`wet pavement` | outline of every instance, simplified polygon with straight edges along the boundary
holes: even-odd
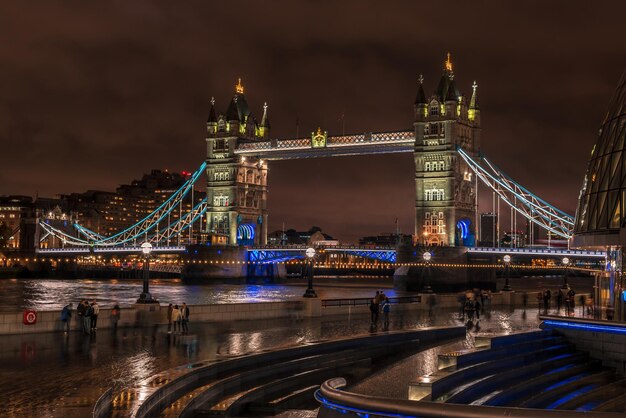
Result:
[[[162,327],[147,329],[119,329],[116,334],[109,330],[98,331],[95,337],[83,336],[78,333],[5,336],[0,339],[0,393],[4,401],[0,405],[0,417],[38,417],[69,416],[65,411],[68,405],[76,404],[91,405],[106,388],[114,385],[118,391],[130,387],[162,370],[201,360],[217,360],[239,354],[253,353],[263,349],[291,347],[314,341],[382,331],[382,327],[370,328],[369,316],[353,315],[317,318],[247,321],[219,324],[190,322],[190,336],[171,335]],[[384,370],[376,371],[373,375],[391,383],[382,385],[369,378],[352,389],[372,394],[406,398],[407,382],[434,370],[437,348],[413,355],[400,365],[393,365]],[[494,308],[486,311],[478,322],[469,324],[467,338],[451,346],[444,351],[473,346],[474,336],[479,333],[507,333],[537,328],[539,322],[537,309],[511,311]],[[414,329],[434,325],[460,325],[465,323],[454,309],[429,312],[391,313],[389,330]]]

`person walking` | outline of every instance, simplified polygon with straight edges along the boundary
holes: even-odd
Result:
[[[189,312],[189,308],[184,301],[181,307],[181,319],[182,331],[184,335],[188,334],[188,328]]]
[[[121,313],[119,305],[116,303],[113,307],[111,311],[110,321],[111,321],[112,328],[113,332],[116,332],[119,319],[120,319]]]
[[[383,324],[385,328],[389,328],[389,323],[390,303],[388,297],[384,297],[386,298],[382,301],[381,307],[383,315]]]
[[[64,329],[66,334],[70,331],[70,327],[72,312],[73,305],[74,304],[70,303],[63,308],[61,312],[61,320],[64,325],[63,326]]]
[[[481,304],[479,300],[477,298],[474,303],[474,309],[476,316],[477,320],[481,319],[480,318],[480,314]]]
[[[84,316],[86,311],[84,301],[85,303],[85,300],[81,300],[77,307],[77,321],[79,321],[79,326],[83,333],[86,331],[84,325]]]
[[[370,301],[369,308],[371,315],[371,323],[373,324],[377,323],[378,319],[378,307],[376,303],[375,298]]]
[[[84,302],[83,329],[85,334],[91,334],[91,316],[93,312],[92,308],[87,300],[84,300]]]
[[[172,321],[173,307],[172,303],[169,303],[167,311],[168,327],[168,334],[171,333],[172,325]]]
[[[93,331],[97,330],[97,322],[100,309],[99,305],[98,305],[96,300],[94,299],[91,305],[92,312],[91,313],[91,330]]]
[[[174,326],[174,332],[177,332],[179,328],[180,322],[181,312],[178,305],[174,305],[172,312],[172,319]]]

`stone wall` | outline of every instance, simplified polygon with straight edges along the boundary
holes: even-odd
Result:
[[[287,302],[271,302],[201,305],[190,305],[190,321],[208,322],[219,321],[251,320],[275,318],[303,315],[304,303],[299,301],[291,301]],[[37,312],[37,323],[30,325],[23,324],[23,313],[0,313],[0,335],[64,331],[63,324],[60,319],[60,310]],[[136,305],[131,308],[122,308],[118,327],[127,327],[143,325],[148,321],[152,324],[167,324],[167,306]],[[111,308],[101,308],[97,324],[98,329],[110,328],[112,324],[110,320]],[[81,330],[79,320],[74,308],[70,324],[71,330]]]

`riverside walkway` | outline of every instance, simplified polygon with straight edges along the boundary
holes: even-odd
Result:
[[[100,330],[92,337],[73,332],[68,335],[53,333],[4,336],[0,341],[0,393],[5,400],[0,406],[0,417],[29,417],[84,416],[85,407],[92,405],[103,391],[112,386],[120,393],[162,370],[202,360],[221,360],[237,355],[256,353],[263,350],[294,347],[312,342],[384,331],[381,324],[376,328],[370,327],[369,315],[348,315],[317,318],[272,319],[223,323],[190,323],[190,336],[168,334],[166,327],[118,329],[115,333],[108,329]],[[477,333],[507,333],[538,328],[538,309],[517,310],[495,307],[486,310],[479,321],[470,325],[466,340],[458,344],[470,348]],[[457,309],[435,309],[429,314],[426,310],[392,314],[388,330],[410,330],[428,326],[462,325],[466,322],[459,319]],[[425,373],[431,362],[426,362],[418,356],[412,360],[418,367],[401,369],[403,382]],[[394,396],[406,396],[406,384],[387,385],[385,391]],[[436,354],[425,352],[420,356],[431,356]],[[115,402],[125,402],[130,400],[121,398]]]

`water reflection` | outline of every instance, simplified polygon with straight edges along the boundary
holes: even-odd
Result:
[[[109,307],[116,303],[123,307],[127,307],[135,303],[142,290],[142,280],[94,279],[66,280],[46,279],[31,279],[25,280],[5,279],[0,281],[0,311],[18,311],[23,309],[46,310],[59,310],[68,303],[77,302],[83,299],[97,299],[101,307]],[[204,285],[193,285],[185,284],[179,279],[153,279],[150,285],[151,294],[166,306],[169,302],[193,304],[218,304],[278,301],[301,298],[304,284],[300,285],[228,285],[224,284]],[[345,298],[372,297],[374,292],[373,288],[353,287],[340,288],[320,285],[315,287],[320,298]],[[400,296],[401,292],[385,289],[386,294],[391,297]]]

